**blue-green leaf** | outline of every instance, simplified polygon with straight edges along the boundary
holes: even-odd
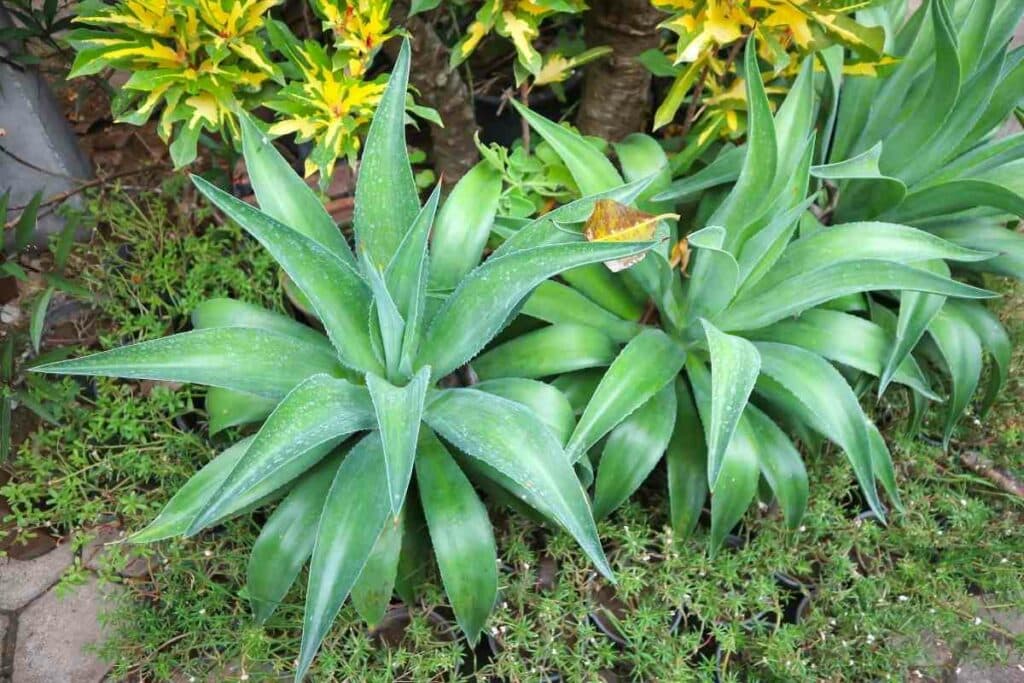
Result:
[[[406,96],[410,63],[410,48],[408,40],[403,40],[402,46],[368,133],[361,159],[355,194],[353,224],[360,247],[366,250],[372,262],[379,268],[386,268],[420,209],[418,195],[407,151],[405,136]]]
[[[424,367],[405,387],[397,387],[372,374],[367,374],[366,383],[376,416],[377,427],[381,436],[387,473],[387,480],[392,512],[397,516],[401,509],[412,474],[420,425],[430,376],[430,367]]]

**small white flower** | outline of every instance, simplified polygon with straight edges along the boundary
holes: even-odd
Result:
[[[204,550],[203,555],[208,558],[213,556],[213,555],[212,551],[207,549],[208,550]]]
[[[981,625],[982,621],[983,620],[979,617],[975,617],[973,621],[974,625],[976,626]]]
[[[205,615],[206,613],[206,612],[205,608],[201,608],[198,612],[199,615]]]
[[[905,595],[899,595],[898,598],[897,598],[899,602],[907,602],[909,599],[909,597]]]
[[[866,638],[866,642],[869,644],[873,644],[875,640],[875,638],[872,634],[868,634]]]

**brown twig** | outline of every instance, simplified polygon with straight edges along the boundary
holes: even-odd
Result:
[[[89,188],[93,187],[125,177],[145,172],[163,166],[163,162],[159,162],[131,170],[124,171],[108,176],[100,177],[84,182],[72,189],[54,195],[44,200],[40,204],[40,208],[62,202]],[[16,224],[17,220],[12,220],[4,224],[5,228],[9,228]],[[28,205],[23,205],[9,208],[14,211],[23,210]]]
[[[525,117],[521,117],[522,139],[524,149],[528,154],[531,149],[531,131],[530,126]],[[520,87],[520,100],[525,107],[529,108],[529,88],[528,84],[524,82]]]
[[[706,63],[699,77],[698,81],[691,97],[679,137],[685,137],[691,129],[697,117],[697,110],[710,69],[710,65]]]
[[[994,463],[975,451],[964,451],[959,455],[960,462],[969,469],[990,482],[1000,489],[1012,495],[1024,498],[1024,485],[1011,474],[996,467]]]

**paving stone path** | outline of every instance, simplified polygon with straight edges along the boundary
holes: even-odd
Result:
[[[95,683],[104,680],[110,667],[87,649],[102,642],[105,633],[98,617],[110,607],[110,599],[119,588],[116,584],[100,581],[91,570],[106,543],[117,541],[119,533],[103,528],[95,540],[78,553],[73,552],[71,544],[65,543],[34,559],[24,561],[0,557],[0,683]],[[61,577],[77,562],[86,568],[88,580],[84,584],[57,590]]]

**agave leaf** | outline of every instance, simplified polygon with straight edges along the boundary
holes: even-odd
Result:
[[[376,541],[370,554],[351,591],[352,602],[357,612],[371,629],[379,625],[385,614],[390,603],[394,591],[403,536],[403,513],[388,519]]]
[[[960,264],[961,268],[998,274],[1024,280],[1024,235],[1002,225],[987,223],[947,224],[928,228],[933,234],[966,247],[999,254],[993,258],[980,263]]]
[[[968,407],[979,383],[982,369],[983,353],[981,341],[971,324],[960,316],[958,311],[943,308],[933,317],[928,327],[928,332],[937,345],[952,380],[952,395],[948,404],[943,433],[943,445],[947,450],[956,425]]]
[[[874,323],[857,316],[842,312],[822,309],[812,309],[804,312],[798,318],[781,320],[770,326],[745,333],[746,338],[758,341],[770,341],[797,346],[813,352],[831,361],[851,367],[876,377],[880,376],[890,355],[891,336],[886,330]],[[932,400],[941,400],[931,389],[924,374],[912,356],[906,356],[892,377],[898,382],[911,388]]]
[[[800,454],[787,436],[769,417],[752,405],[748,405],[744,411],[744,417],[748,422],[751,433],[758,447],[758,459],[761,472],[779,503],[788,526],[792,529],[798,526],[805,512],[809,495],[808,476]]]
[[[588,368],[606,366],[614,360],[618,347],[608,336],[594,327],[572,324],[562,324],[549,326],[521,335],[486,352],[472,362],[473,369],[481,379],[504,377],[540,378]]]
[[[418,486],[443,583],[460,627],[471,645],[475,644],[496,601],[498,588],[497,555],[492,526],[486,510],[466,476],[434,434],[425,430],[421,441],[416,470]]]
[[[910,353],[924,334],[930,322],[946,301],[944,296],[908,291],[900,293],[900,306],[894,344],[879,380],[879,395],[882,394],[898,368],[910,357]],[[922,268],[946,277],[950,276],[949,267],[942,261],[931,261],[917,265]]]
[[[985,110],[961,143],[958,153],[968,150],[980,139],[990,134],[1009,117],[1019,101],[1019,94],[1024,86],[1024,53],[1018,48],[1008,54],[997,84]],[[1020,10],[1018,9],[1018,21],[1020,17]]]
[[[878,166],[882,153],[882,142],[877,142],[874,146],[858,155],[838,162],[811,167],[810,174],[816,178],[835,181],[856,181],[845,186],[840,192],[840,202],[836,210],[836,219],[843,221],[864,218],[873,218],[889,207],[898,205],[907,194],[907,186],[901,179],[884,174]]]
[[[191,318],[194,329],[202,329],[222,327],[250,327],[291,336],[313,345],[318,345],[328,352],[333,353],[333,348],[327,338],[319,332],[289,317],[246,302],[228,298],[214,298],[202,302],[192,311]]]
[[[891,455],[884,439],[875,424],[869,419],[866,424],[871,444],[872,468],[875,477],[881,484],[898,510],[904,510],[899,494]],[[914,394],[915,399],[918,394]]]
[[[855,395],[840,373],[825,360],[813,353],[791,345],[763,342],[757,342],[756,346],[761,356],[761,372],[786,390],[794,398],[800,409],[799,419],[840,446],[847,454],[868,503],[880,519],[884,519],[884,509],[878,497],[873,474],[871,446],[868,431],[865,426],[866,418]],[[758,392],[770,388],[759,380]]]
[[[382,440],[392,512],[396,517],[401,510],[412,474],[417,442],[430,376],[430,366],[423,368],[405,387],[397,387],[372,374],[366,374],[366,383],[376,416],[376,422]]]
[[[898,175],[917,155],[920,150],[926,147],[932,137],[943,127],[959,96],[961,81],[961,68],[957,51],[956,36],[946,4],[940,1],[930,2],[932,17],[932,27],[935,37],[934,68],[927,93],[914,109],[901,118],[901,122],[892,128],[886,138],[886,144],[880,160],[880,168],[888,175]]]
[[[309,532],[319,520],[328,491],[345,454],[343,449],[327,458],[300,478],[296,484],[267,520],[253,546],[248,563],[247,588],[256,623],[261,625],[271,616],[290,589],[302,568],[310,557],[316,536]]]
[[[950,301],[944,307],[972,327],[981,342],[983,347],[991,356],[995,366],[978,409],[979,415],[983,417],[992,406],[997,395],[1005,385],[1008,379],[1012,354],[1012,344],[1008,334],[997,316],[987,308],[982,305],[971,302]]]
[[[567,397],[575,415],[581,415],[591,399],[602,379],[604,374],[603,370],[593,369],[563,374],[551,381],[551,385],[556,388]]]
[[[197,176],[193,176],[193,181],[199,190],[229,217],[253,235],[269,252],[311,302],[317,316],[323,323],[331,340],[343,361],[355,368],[366,371],[378,371],[379,365],[372,350],[366,324],[368,313],[369,289],[356,271],[344,261],[309,238],[280,223]]]
[[[400,368],[403,342],[405,335],[405,322],[385,282],[384,275],[371,262],[367,252],[363,251],[359,255],[363,263],[363,271],[373,296],[373,310],[377,323],[377,328],[370,330],[371,338],[379,341],[381,348],[377,355],[382,351],[389,378],[397,380],[400,375]]]
[[[968,210],[981,206],[990,207],[1018,216],[1024,216],[1024,196],[1001,184],[989,180],[977,179],[960,179],[933,185],[911,193],[898,207],[888,213],[886,217],[906,222]]]
[[[746,157],[746,146],[728,148],[717,156],[710,164],[695,173],[684,176],[674,181],[663,191],[656,194],[652,197],[652,201],[686,201],[705,190],[735,181],[739,176]]]
[[[209,429],[211,436],[231,427],[263,421],[272,411],[279,401],[249,393],[234,391],[218,387],[211,387],[206,391],[205,406],[209,421]]]
[[[782,256],[807,209],[817,200],[812,196],[783,212],[776,214],[768,224],[753,235],[743,246],[737,262],[738,270],[738,280],[742,283],[738,290],[737,294],[741,296],[756,286]]]
[[[148,543],[184,534],[195,517],[218,490],[237,463],[243,458],[255,437],[247,437],[217,455],[188,480],[174,495],[155,519],[143,529],[130,537],[129,541],[135,543]],[[230,516],[255,504],[272,492],[264,489],[254,489],[233,502],[230,508],[225,508],[222,519]]]
[[[405,110],[410,58],[409,40],[403,40],[399,54],[369,129],[361,159],[355,194],[353,224],[359,244],[365,249],[374,265],[382,269],[388,265],[398,247],[420,210],[418,195],[406,147],[405,130]]]
[[[963,248],[924,231],[902,225],[877,222],[860,222],[833,226],[797,240],[791,244],[772,270],[762,280],[758,289],[768,289],[825,264],[829,265],[862,259],[876,259],[898,263],[910,263],[932,259],[943,259],[959,261],[978,261],[990,258],[993,254]]]
[[[768,195],[773,199],[781,194],[800,165],[806,153],[813,155],[813,144],[809,153],[806,148],[813,126],[813,117],[815,105],[814,88],[813,57],[809,56],[804,59],[797,77],[774,119],[775,135],[777,147],[777,162],[776,175]]]
[[[554,324],[575,324],[588,325],[599,330],[615,342],[625,343],[641,331],[643,326],[630,320],[624,320],[595,303],[575,289],[554,281],[548,280],[540,284],[529,297],[523,307],[522,314]]]
[[[626,345],[614,360],[595,390],[566,447],[566,451],[572,462],[576,462],[598,441],[626,417],[649,400],[676,376],[685,361],[686,353],[680,345],[659,329],[647,329]]]
[[[349,264],[354,265],[352,252],[335,222],[314,192],[284,159],[267,136],[258,129],[249,114],[243,111],[239,115],[241,126],[242,149],[248,175],[261,210],[284,225],[289,226],[310,238]]]
[[[727,535],[738,522],[749,507],[757,491],[759,476],[759,460],[757,439],[746,416],[741,416],[723,457],[719,472],[719,480],[722,484],[711,498],[710,556],[714,557]],[[692,356],[687,362],[687,373],[690,378],[696,402],[703,422],[710,420],[711,403],[711,375],[701,362]]]
[[[708,494],[707,475],[707,450],[699,415],[689,388],[685,380],[680,377],[674,383],[677,411],[672,435],[666,451],[666,460],[672,531],[678,541],[684,540],[691,535],[699,520],[701,511]]]
[[[936,168],[942,167],[947,159],[952,156],[961,143],[981,118],[993,96],[1002,71],[1003,60],[999,58],[993,60],[962,88],[954,108],[949,114],[943,124],[923,148],[919,149],[912,159],[907,161],[900,172],[900,177],[911,186]],[[986,4],[982,1],[976,5]]]
[[[480,382],[474,385],[475,389],[496,395],[521,404],[533,411],[537,418],[550,428],[562,445],[566,443],[575,425],[575,417],[573,409],[567,397],[558,389],[546,383],[529,379],[509,377]]]
[[[651,179],[650,184],[637,200],[637,206],[642,210],[657,213],[662,213],[671,208],[670,203],[656,202],[650,199],[652,195],[665,188],[671,180],[671,168],[667,157],[660,143],[649,135],[641,133],[631,133],[622,140],[613,144],[616,156],[627,181],[632,182],[644,179]]]
[[[582,193],[588,195],[603,192],[622,184],[622,179],[609,160],[580,136],[566,128],[539,115],[513,99],[509,100],[524,119],[547,142],[566,165]]]
[[[387,487],[382,444],[378,434],[373,432],[361,440],[350,452],[339,467],[326,498],[315,534],[316,538],[312,554],[304,614],[302,639],[295,677],[296,683],[302,682],[318,649],[363,569],[386,522],[390,509],[388,498],[383,493]]]
[[[403,512],[403,533],[395,582],[395,591],[405,604],[414,604],[423,586],[426,582],[433,560],[433,554],[426,523],[416,488],[411,486]]]
[[[221,517],[225,509],[233,504],[234,499],[267,482],[277,482],[277,487],[292,480],[319,461],[347,435],[375,426],[373,406],[366,388],[324,375],[315,375],[298,386],[284,398],[260,429],[244,457],[237,463],[221,487],[192,522],[187,533],[193,535]]]
[[[105,351],[81,358],[35,366],[32,371],[43,373],[117,377],[194,383],[234,390],[278,400],[307,378],[322,373],[333,375],[342,374],[333,352],[279,333],[249,328],[216,328],[188,332]]]
[[[955,157],[937,168],[917,184],[919,188],[952,180],[969,178],[983,174],[987,171],[998,168],[1024,156],[1024,132],[985,142],[966,152]]]
[[[480,261],[495,218],[502,187],[502,176],[487,160],[478,163],[456,184],[439,213],[432,235],[431,250],[430,285],[432,289],[452,290]]]
[[[714,319],[717,326],[724,331],[757,329],[830,300],[858,292],[890,289],[919,291],[970,299],[993,298],[996,294],[902,264],[869,259],[834,263],[794,277],[760,294],[753,294],[739,298],[721,315]]]
[[[428,267],[427,258],[428,239],[434,225],[441,193],[441,187],[439,183],[431,194],[427,202],[419,212],[395,253],[385,272],[385,279],[388,291],[403,319],[409,320],[413,311],[421,307],[426,290],[426,274],[432,266]]]
[[[773,200],[770,192],[776,176],[778,153],[775,126],[758,66],[756,40],[749,39],[745,48],[744,74],[758,76],[746,78],[746,98],[748,105],[747,153],[739,176],[731,192],[705,224],[724,226],[727,235],[724,245],[728,251],[734,251],[741,243],[744,227],[758,219]],[[706,277],[706,273],[695,266],[694,279]]]
[[[417,361],[419,367],[431,364],[437,377],[442,377],[471,359],[501,328],[517,305],[539,284],[550,277],[572,267],[629,256],[647,250],[651,245],[626,243],[616,244],[581,244],[577,243],[540,247],[489,260],[470,273],[447,300],[432,321]]]
[[[958,50],[962,73],[965,77],[973,74],[979,62],[989,31],[990,25],[994,17],[997,0],[980,0],[971,4],[966,18],[960,26],[958,38]]]
[[[427,280],[430,267],[427,251],[427,242],[440,197],[440,185],[438,185],[418,215],[399,247],[385,274],[385,280],[399,314],[404,322],[404,329],[401,345],[401,355],[398,366],[399,373],[404,376],[412,375],[412,367],[427,320]]]
[[[652,471],[664,453],[672,435],[676,414],[675,387],[671,383],[666,385],[642,406],[635,411],[611,431],[604,445],[597,471],[593,504],[593,512],[596,519],[604,518],[632,495]]]
[[[561,273],[561,279],[594,303],[625,320],[638,320],[644,312],[644,303],[629,290],[622,278],[618,277],[607,268],[599,265],[590,265],[571,269]]]
[[[598,570],[611,579],[612,573],[599,542],[596,529],[586,497],[566,455],[556,438],[531,411],[520,404],[483,392],[470,389],[453,389],[440,392],[429,402],[424,419],[435,432],[471,457],[479,460],[514,482],[529,494],[527,503],[554,520],[573,536]]]
[[[703,421],[708,449],[708,484],[711,491],[715,491],[725,453],[754,386],[760,369],[760,359],[757,350],[752,343],[742,338],[722,333],[709,322],[702,319],[701,323],[705,333],[711,362],[710,402],[708,410]]]
[[[694,321],[701,317],[713,317],[726,308],[736,292],[739,284],[739,266],[732,254],[722,248],[727,235],[723,228],[716,226],[710,226],[689,235],[687,239],[691,249],[696,249],[696,254],[693,258],[694,267],[687,291],[687,316]]]

